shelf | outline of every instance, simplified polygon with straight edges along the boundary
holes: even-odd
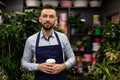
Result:
[[[77,36],[91,36],[93,35],[83,34],[70,34],[70,36],[74,36],[72,37]]]
[[[93,53],[95,51],[74,51],[74,53]]]
[[[42,9],[39,7],[32,6],[28,7],[24,7],[24,9],[32,9],[30,8],[37,9]]]
[[[87,6],[89,7],[72,7],[69,9],[94,9],[92,10],[97,9],[102,9],[102,7],[91,7]]]
[[[92,58],[95,51],[92,51],[92,47],[93,47],[92,43],[93,43],[92,41],[94,37],[97,38],[95,37],[100,37],[101,39],[101,35],[95,35],[91,33],[89,36],[88,31],[88,27],[91,27],[93,24],[93,15],[95,15],[96,14],[101,16],[101,13],[102,7],[93,7],[95,8],[88,6],[90,7],[73,7],[69,8],[65,7],[56,7],[58,19],[58,23],[60,23],[61,18],[60,18],[61,16],[59,15],[63,12],[64,14],[64,11],[67,15],[67,21],[65,21],[67,24],[67,34],[70,42],[73,46],[72,49],[73,47],[73,52],[74,52],[76,57],[79,56],[81,56],[83,60],[84,65],[91,63],[92,63]],[[80,13],[80,18],[77,19],[85,19],[85,23],[84,23],[87,28],[86,30],[86,27],[83,31],[82,27],[78,26],[80,25],[76,26],[75,25],[75,29],[77,29],[74,35],[71,31],[72,27],[70,27],[70,21],[69,23],[70,17],[71,16],[73,15],[74,16],[77,12]],[[86,44],[87,42],[87,46],[85,45],[84,47],[86,48],[82,49],[79,48],[79,50],[75,48],[78,48],[78,46],[76,46],[76,41],[81,41],[84,36],[86,37],[87,35],[87,39],[88,40],[83,40],[83,42],[85,41]],[[43,7],[26,7],[23,9],[28,8],[35,8],[35,9],[37,8],[38,9]],[[65,29],[66,29],[64,25],[64,29],[63,26],[62,25],[62,29],[66,30]],[[82,28],[78,30],[77,28]],[[90,59],[90,55],[91,57],[91,62]],[[75,20],[73,22],[77,20],[75,18]],[[85,63],[84,61],[85,59],[86,61]],[[87,61],[88,58],[88,63]],[[59,29],[59,26],[58,27]],[[81,47],[81,44],[80,45]],[[85,51],[82,51],[83,50]]]

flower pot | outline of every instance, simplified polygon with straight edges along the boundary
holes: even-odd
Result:
[[[91,62],[91,55],[92,57],[91,53],[84,53],[83,58],[84,56],[83,61],[84,62]]]
[[[97,35],[101,35],[101,33],[102,35],[101,28],[97,27],[94,29],[94,33],[92,34]]]
[[[3,22],[2,16],[0,16],[0,24],[4,23]]]
[[[59,2],[58,0],[43,0],[41,1],[44,7],[46,4],[54,5],[53,6],[57,7]]]
[[[97,0],[91,0],[89,3],[91,7],[100,7],[101,5],[101,1]]]
[[[71,7],[72,5],[72,1],[68,0],[61,0],[60,2],[60,6],[63,7]]]
[[[101,42],[101,38],[98,37],[94,37],[96,38],[93,38],[93,42],[96,43],[100,43]]]
[[[96,52],[94,52],[93,54],[92,52],[91,61],[94,62],[97,60]]]
[[[79,47],[79,51],[83,52],[84,50],[85,52],[85,47],[81,47],[80,49]]]
[[[87,7],[88,5],[88,0],[75,0],[73,4],[74,7]]]
[[[38,0],[26,0],[26,6],[29,7],[39,7],[40,5],[40,1]]]
[[[92,46],[92,51],[98,51],[99,50],[101,46],[100,43],[92,43],[93,45],[92,44],[93,48]]]
[[[93,15],[93,21],[99,21],[100,19],[100,15]]]
[[[71,28],[71,33],[72,35],[75,34],[76,31],[75,28]]]
[[[67,24],[61,23],[60,23],[58,27],[58,30],[62,30],[67,36],[68,33],[67,26],[68,28]]]
[[[4,23],[3,22],[2,16],[0,16],[0,24]],[[2,13],[1,9],[0,12],[1,13]]]
[[[59,14],[59,23],[62,24],[67,24],[67,13],[63,12]]]

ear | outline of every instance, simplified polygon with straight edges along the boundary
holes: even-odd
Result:
[[[41,24],[41,17],[39,17],[39,21]]]
[[[58,17],[56,17],[56,24],[58,21]]]

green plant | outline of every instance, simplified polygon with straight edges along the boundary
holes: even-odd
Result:
[[[35,15],[39,13],[37,9],[27,9],[26,11],[22,13],[20,12],[12,12],[4,13],[2,14],[4,19],[4,24],[1,24],[0,27],[0,40],[1,38],[0,45],[1,43],[0,48],[0,67],[2,67],[3,68],[5,72],[8,77],[8,80],[21,80],[22,75],[23,74],[25,75],[23,70],[21,70],[21,59],[23,52],[24,45],[27,38],[29,36],[39,31],[41,27],[41,26],[36,17],[38,17]]]
[[[31,80],[34,80],[34,72],[32,72],[25,70],[22,68],[21,69],[22,73],[23,71],[22,75],[21,80],[29,80],[27,79]]]
[[[100,63],[95,63],[94,66],[95,67],[90,73],[89,71],[87,75],[92,75],[88,78],[94,80],[119,80],[118,76],[115,75],[118,75],[119,70],[118,67],[119,69],[118,65],[115,64],[110,62],[109,60],[105,59]]]
[[[5,73],[3,68],[0,67],[0,80],[7,80],[9,78],[5,75],[7,74]]]
[[[104,27],[102,35],[101,47],[99,51],[97,53],[97,57],[98,57],[97,61],[93,64],[94,68],[90,71],[89,72],[86,77],[89,77],[89,79],[96,80],[120,80],[120,64],[119,66],[120,62],[120,38],[119,33],[120,35],[120,22],[116,24],[117,23],[112,23],[110,22],[103,27],[103,29]]]
[[[120,31],[120,22],[118,23],[112,23],[110,22],[106,25],[105,26],[103,32],[103,40],[102,38],[103,45],[105,43],[111,45],[112,48],[118,50],[120,50],[120,35],[119,37]]]
[[[80,39],[82,40],[78,40],[77,39],[76,44],[78,48],[85,47],[87,46],[87,42],[86,42],[88,38],[88,36],[84,36]]]
[[[81,13],[79,12],[73,15],[73,13],[71,13],[71,17],[70,15],[69,20],[70,28],[75,28],[75,33],[81,33],[86,31],[87,30],[87,26],[85,25],[83,21],[81,21],[80,17]]]

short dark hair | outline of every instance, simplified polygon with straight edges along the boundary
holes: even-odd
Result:
[[[45,4],[47,5],[43,6],[43,9],[54,9],[55,10],[56,9],[55,6],[49,4]]]
[[[56,9],[53,5],[47,4],[43,6],[42,10],[47,9],[51,9],[56,10]],[[41,10],[39,15],[40,17],[41,14]]]

